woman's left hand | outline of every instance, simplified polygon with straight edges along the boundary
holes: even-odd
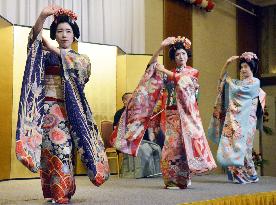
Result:
[[[166,69],[165,69],[164,65],[160,64],[157,64],[156,67],[157,70],[164,73]]]
[[[226,78],[226,82],[230,84],[231,82],[232,84],[232,80],[230,76],[227,76]]]

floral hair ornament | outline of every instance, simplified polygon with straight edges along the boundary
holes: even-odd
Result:
[[[57,17],[60,16],[68,16],[69,18],[72,22],[73,24],[77,19],[77,14],[76,14],[72,11],[68,9],[64,9],[62,8],[58,10],[54,15],[54,19],[56,20],[54,20],[57,24]]]
[[[256,60],[258,60],[258,58],[256,54],[252,52],[244,52],[240,57],[241,60],[242,58],[246,60],[248,62],[249,62],[255,59]]]
[[[199,7],[204,9],[208,12],[209,12],[214,9],[215,5],[216,4],[212,1],[214,0],[184,0],[184,2],[185,2],[196,5],[196,6],[200,6]]]
[[[191,47],[191,42],[188,38],[179,36],[176,38],[175,38],[172,44],[181,43],[183,43],[184,48],[186,49],[190,49]]]

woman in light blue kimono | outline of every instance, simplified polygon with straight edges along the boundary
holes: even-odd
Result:
[[[227,167],[228,179],[236,183],[242,184],[256,182],[259,180],[252,158],[253,140],[257,125],[262,125],[256,121],[262,121],[262,112],[264,108],[265,100],[265,93],[260,87],[260,80],[255,77],[258,72],[258,58],[253,52],[246,52],[239,56],[231,56],[226,62],[221,72],[220,81],[218,89],[218,94],[215,105],[213,114],[208,131],[208,137],[218,144],[217,160],[223,167]],[[240,79],[241,80],[233,79],[227,74],[227,67],[232,61],[239,59]]]

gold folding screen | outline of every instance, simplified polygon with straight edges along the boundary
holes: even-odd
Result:
[[[21,178],[28,178],[39,177],[39,174],[34,174],[29,171],[16,159],[15,152],[15,135],[19,100],[23,75],[27,54],[26,44],[31,27],[14,26],[4,20],[0,19],[0,38],[1,42],[0,57],[1,55],[0,68],[1,79],[0,86],[0,154],[0,180],[4,179]],[[132,92],[135,88],[144,72],[148,61],[151,57],[148,55],[126,55],[122,50],[115,46],[103,45],[79,42],[72,47],[80,53],[88,55],[91,61],[91,77],[85,88],[85,93],[94,115],[96,121],[99,127],[102,120],[113,120],[114,113],[122,106],[121,97],[124,92]],[[84,174],[86,173],[80,161],[79,157],[77,157],[76,170],[76,174]],[[54,44],[57,45],[55,41],[50,40],[48,30],[44,30],[43,35]],[[113,172],[113,164],[110,164]],[[160,61],[162,64],[162,57]]]
[[[12,69],[13,63],[13,57],[12,59],[13,53],[13,43],[12,38],[13,32],[13,28],[11,24],[0,17],[0,40],[1,44],[0,55],[0,74],[1,78],[0,83],[0,180],[4,179],[8,179],[10,177],[11,161],[10,150],[11,146],[12,120],[12,79],[13,73]]]

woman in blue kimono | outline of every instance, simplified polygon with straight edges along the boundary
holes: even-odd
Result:
[[[227,167],[228,179],[236,183],[243,184],[259,181],[252,157],[253,141],[257,125],[257,120],[262,121],[262,110],[264,109],[265,99],[265,93],[260,87],[260,80],[255,77],[258,73],[258,58],[253,52],[246,52],[239,56],[233,56],[228,59],[222,69],[220,79],[218,90],[218,94],[208,132],[208,136],[215,142],[219,144],[217,155],[217,160],[222,166]],[[233,79],[228,75],[227,70],[228,65],[239,58],[240,80]]]
[[[19,105],[18,119],[16,135],[16,154],[18,159],[29,169],[33,172],[40,171],[41,182],[44,198],[46,198],[60,204],[68,203],[75,191],[74,168],[74,148],[76,147],[81,155],[81,159],[87,169],[87,173],[92,183],[99,187],[109,177],[109,167],[102,140],[100,136],[92,114],[83,92],[85,84],[89,80],[90,72],[90,61],[88,57],[77,53],[71,49],[71,45],[80,34],[78,26],[76,23],[77,17],[72,11],[59,8],[53,6],[49,6],[43,9],[29,35],[28,48],[28,55],[23,80]],[[43,24],[48,16],[54,15],[54,20],[50,28],[50,37],[58,43],[59,47],[55,47],[49,44],[42,36],[42,32]]]

